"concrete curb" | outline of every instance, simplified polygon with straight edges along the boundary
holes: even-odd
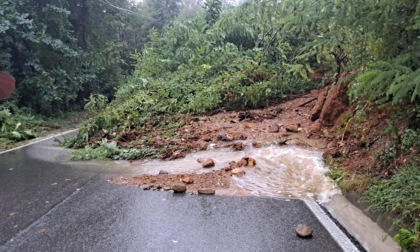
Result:
[[[377,252],[397,252],[402,250],[397,243],[384,231],[358,208],[355,206],[342,195],[334,195],[329,202],[322,204],[331,214],[353,237],[357,239],[362,246],[368,251]]]

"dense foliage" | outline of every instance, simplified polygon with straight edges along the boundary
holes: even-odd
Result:
[[[98,1],[76,0],[40,0],[36,1],[20,0],[0,0],[0,71],[8,72],[16,78],[17,87],[15,93],[6,101],[0,101],[0,111],[6,116],[0,125],[4,135],[10,135],[17,128],[24,128],[25,122],[31,123],[31,117],[18,117],[21,112],[44,116],[54,116],[64,111],[82,108],[91,93],[101,94],[112,99],[118,86],[125,81],[125,76],[133,71],[131,54],[141,49],[148,40],[149,30],[154,28],[158,30],[175,19],[182,6],[179,0],[170,0],[164,1],[150,0],[137,4],[129,0]],[[8,140],[18,140],[15,136]],[[171,15],[161,15],[163,12]]]

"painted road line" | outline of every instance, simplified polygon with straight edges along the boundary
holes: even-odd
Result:
[[[326,229],[341,248],[346,252],[358,252],[360,251],[342,231],[337,226],[327,215],[319,205],[315,202],[305,201],[305,203],[310,210]]]
[[[6,153],[9,152],[26,147],[34,144],[49,140],[53,138],[54,138],[66,135],[77,131],[79,129],[72,129],[74,130],[69,130],[64,132],[58,133],[54,135],[45,138],[41,138],[32,142],[28,143],[24,145],[20,146],[7,150],[0,152],[0,154]]]

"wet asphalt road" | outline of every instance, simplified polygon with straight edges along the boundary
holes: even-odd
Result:
[[[168,192],[146,191],[137,188],[114,185],[106,182],[106,178],[113,175],[111,170],[85,169],[83,165],[63,161],[68,159],[68,151],[54,146],[53,142],[49,140],[6,153],[0,154],[0,251],[343,251],[302,201],[252,197],[232,197],[189,195],[179,195]],[[310,239],[299,239],[294,232],[294,228],[299,223],[304,223],[313,227],[315,235]]]

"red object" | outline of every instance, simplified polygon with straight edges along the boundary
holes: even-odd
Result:
[[[12,94],[15,89],[15,79],[7,73],[3,72],[0,71],[0,100],[4,99],[8,97]]]

